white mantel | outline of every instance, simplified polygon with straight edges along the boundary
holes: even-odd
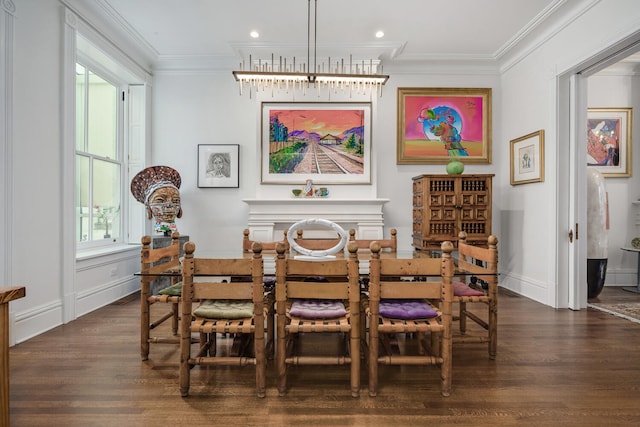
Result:
[[[390,199],[341,199],[329,197],[325,198],[297,198],[250,199],[243,199],[249,206],[248,224],[250,232],[250,236],[253,240],[270,241],[274,240],[274,230],[284,230],[294,223],[303,219],[316,218],[326,219],[337,223],[345,229],[356,228],[357,237],[364,239],[383,239],[384,230],[383,205]]]

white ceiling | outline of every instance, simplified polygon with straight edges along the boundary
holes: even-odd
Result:
[[[317,38],[318,60],[322,55],[347,56],[353,54],[362,57],[384,60],[397,59],[417,60],[437,58],[496,59],[522,37],[551,16],[566,0],[396,0],[317,0]],[[157,60],[197,58],[232,59],[236,61],[253,53],[254,58],[261,53],[264,58],[295,55],[307,59],[307,0],[151,0],[84,0],[99,4],[103,14],[110,17],[153,52]],[[256,40],[248,36],[253,29],[262,35]],[[379,29],[385,32],[384,38],[376,39],[374,35]],[[310,0],[313,30],[314,1]]]
[[[354,60],[379,59],[384,64],[400,61],[481,61],[498,62],[522,45],[527,38],[564,24],[569,16],[588,2],[580,0],[317,0],[317,52],[318,64],[328,58],[348,60],[351,53]],[[65,0],[96,11],[125,33],[147,56],[156,69],[170,62],[188,63],[197,61],[235,66],[242,60],[254,59],[289,58],[306,61],[308,40],[307,7],[311,5],[311,29],[313,33],[313,0],[251,0]],[[260,39],[252,39],[249,34],[253,29],[260,33]],[[381,30],[386,34],[382,39],[375,39],[375,32]],[[313,62],[313,34],[311,39],[311,58]]]

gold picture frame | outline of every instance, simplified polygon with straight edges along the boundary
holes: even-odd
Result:
[[[528,134],[510,141],[510,184],[513,186],[517,185],[544,181],[544,130],[540,130]]]
[[[589,108],[587,115],[587,166],[596,168],[604,177],[631,177],[632,127],[632,107],[625,108]]]
[[[459,158],[463,163],[491,164],[492,146],[492,88],[398,88],[397,109],[397,164],[445,164],[455,157]]]

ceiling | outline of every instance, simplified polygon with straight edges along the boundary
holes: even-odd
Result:
[[[453,59],[495,60],[511,48],[518,40],[550,18],[568,0],[449,0],[445,2],[432,0],[317,0],[317,59],[331,55],[347,59],[351,53],[357,59],[406,60]],[[178,2],[174,0],[81,0],[97,4],[100,13],[122,28],[151,54],[152,62],[205,59],[237,63],[250,55],[266,59],[293,56],[306,60],[308,39],[307,8],[311,6],[311,29],[313,34],[314,0],[187,0]],[[260,38],[252,39],[249,34],[253,30],[260,32]],[[380,30],[386,35],[377,40],[374,33]]]
[[[373,59],[381,61],[383,65],[427,61],[469,61],[497,64],[524,46],[528,38],[536,37],[562,25],[589,3],[581,0],[449,0],[443,1],[429,0],[317,0],[317,39],[315,43],[318,64],[331,57],[333,62],[341,58],[346,62],[352,56],[354,61]],[[312,63],[314,53],[314,0],[139,0],[65,0],[70,3],[91,9],[128,36],[156,70],[181,64],[205,64],[236,69],[241,61],[262,59],[279,61],[280,57],[306,62],[308,52]],[[250,38],[250,31],[259,31],[259,39]],[[308,6],[311,10],[311,26],[307,26]],[[376,31],[383,31],[385,35],[378,40],[375,36]]]

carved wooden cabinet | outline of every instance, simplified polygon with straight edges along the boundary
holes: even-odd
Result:
[[[493,174],[469,174],[455,175],[440,174],[436,175],[421,175],[413,178],[413,246],[418,249],[439,249],[442,241],[450,240],[456,244],[459,232],[464,230],[467,234],[467,241],[473,244],[486,245],[488,237],[491,233],[492,209],[492,182]]]

